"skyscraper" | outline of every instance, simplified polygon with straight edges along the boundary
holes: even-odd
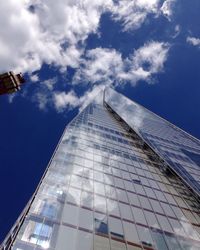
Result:
[[[200,203],[199,199],[200,191],[200,142],[185,132],[113,90],[109,88],[102,93],[67,125],[53,156],[33,196],[1,246],[2,249],[25,250],[47,249],[56,250],[127,250],[150,249],[175,250],[200,250]]]
[[[9,94],[17,92],[21,87],[21,83],[22,85],[25,81],[25,80],[22,76],[22,74],[18,74],[16,75],[12,72],[11,71],[6,73],[0,74],[0,95],[5,94]]]

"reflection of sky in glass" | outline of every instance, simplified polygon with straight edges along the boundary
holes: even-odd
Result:
[[[147,249],[167,249],[167,244],[177,246],[169,249],[182,250],[176,240],[176,236],[183,236],[188,240],[199,240],[199,235],[191,223],[190,214],[186,217],[176,203],[178,201],[184,203],[184,199],[179,198],[178,193],[158,167],[152,164],[146,150],[139,146],[143,144],[140,138],[132,138],[133,134],[129,134],[106,108],[102,105],[91,104],[78,116],[67,127],[49,166],[46,174],[22,226],[13,250],[33,248],[63,250],[67,247],[71,250],[80,250],[99,249],[103,250],[118,249],[132,249],[132,246]],[[134,122],[138,128],[144,127],[145,117],[142,112],[138,112]],[[187,250],[195,250],[193,242],[188,242]],[[167,231],[171,236],[163,234]],[[180,244],[186,244],[184,239]],[[177,194],[176,201],[173,194]],[[171,195],[168,189],[173,190]]]
[[[173,169],[182,178],[191,186],[196,193],[200,194],[200,166],[198,165],[200,161],[200,142],[183,131],[161,118],[146,109],[134,102],[116,92],[112,89],[108,88],[105,92],[105,101],[127,124],[142,137],[144,141],[152,147]]]

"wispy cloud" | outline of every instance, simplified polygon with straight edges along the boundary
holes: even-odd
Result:
[[[77,0],[70,1],[60,0],[56,1],[28,0],[15,1],[9,0],[1,3],[0,16],[0,20],[1,24],[4,28],[0,30],[0,55],[1,59],[0,66],[0,71],[13,70],[24,72],[32,72],[40,69],[43,63],[52,64],[62,68],[62,67],[66,68],[67,66],[76,67],[78,66],[84,43],[90,33],[95,33],[98,29],[100,18],[102,13],[107,10],[112,3],[112,0],[100,0],[96,1],[90,0],[85,1]]]
[[[58,111],[63,111],[64,107],[66,110],[67,106],[68,108],[71,107],[75,107],[80,105],[80,100],[77,95],[76,95],[74,91],[71,91],[67,93],[63,92],[58,92],[54,94],[54,102],[55,106]]]
[[[50,90],[53,90],[54,89],[54,85],[57,83],[58,79],[57,77],[55,77],[48,79],[43,81],[43,82],[40,83],[44,85]]]
[[[93,84],[106,83],[113,83],[119,85],[123,84],[128,82],[134,85],[140,80],[144,80],[149,81],[152,75],[162,71],[165,60],[166,62],[169,46],[167,43],[151,41],[140,48],[134,51],[128,58],[122,59],[122,55],[114,49],[109,49],[99,48],[88,51],[85,59],[83,60],[82,65],[77,72],[74,78],[74,82],[76,83],[84,82]]]
[[[57,92],[53,93],[53,97],[51,100],[58,113],[68,109],[76,107],[84,108],[98,93],[102,89],[113,84],[120,86],[122,86],[128,82],[134,86],[139,80],[143,80],[151,82],[152,75],[163,71],[163,67],[168,55],[169,45],[165,43],[159,42],[151,41],[137,50],[128,58],[123,59],[120,53],[113,49],[107,49],[99,48],[88,51],[85,59],[83,59],[82,63],[74,78],[74,84],[79,84],[84,82],[90,85],[89,90],[85,92],[82,96],[78,96],[74,91],[64,92]]]
[[[31,74],[30,77],[29,77],[32,82],[38,82],[39,80],[39,76],[36,74]]]
[[[81,110],[87,106],[91,101],[95,99],[97,103],[98,101],[98,94],[108,85],[104,84],[99,84],[101,85],[96,85],[91,88],[87,91],[81,96],[77,96],[75,92],[73,91],[69,91],[68,93],[62,92],[55,92],[53,98],[53,102],[55,107],[58,112],[62,112],[66,110],[67,108],[69,109],[77,107],[81,108],[79,109]]]
[[[57,77],[52,77],[54,78],[50,78],[43,81],[38,82],[38,83],[32,94],[31,99],[30,96],[27,92],[25,95],[26,98],[30,98],[32,102],[36,104],[39,109],[45,111],[49,106],[53,106],[54,101],[53,99],[53,95],[55,87],[55,85],[57,82]]]
[[[125,0],[121,1],[115,0],[71,0],[67,1],[63,0],[54,1],[30,0],[26,0],[16,1],[8,0],[1,3],[0,16],[0,21],[4,28],[0,30],[0,71],[13,70],[28,73],[32,82],[37,82],[35,89],[32,94],[31,100],[36,103],[39,108],[43,110],[50,106],[55,107],[57,111],[61,111],[65,108],[81,107],[85,105],[96,93],[98,89],[108,85],[115,84],[121,87],[128,82],[134,86],[139,80],[151,81],[153,75],[163,71],[163,65],[167,58],[169,47],[167,43],[154,41],[148,42],[124,59],[120,52],[114,49],[103,48],[87,49],[86,42],[89,35],[93,33],[98,34],[99,30],[100,20],[103,13],[109,12],[114,21],[120,21],[125,31],[139,28],[145,21],[150,13],[155,17],[161,14],[160,8],[161,4],[161,0]],[[63,92],[58,90],[58,79],[54,78],[41,81],[38,72],[44,63],[58,67],[61,73],[66,72],[68,67],[75,69],[75,74],[72,83],[67,83],[73,90],[74,84],[78,84],[87,83],[88,89],[82,96],[78,96],[74,90]]]
[[[79,82],[94,83],[108,82],[110,83],[112,82],[117,78],[115,77],[124,71],[123,66],[124,68],[124,64],[120,53],[114,49],[101,48],[98,48],[87,51],[85,58],[82,59],[82,63],[81,66],[76,73],[73,81],[75,85],[81,83]]]
[[[79,67],[81,57],[85,52],[85,43],[89,35],[92,33],[98,34],[100,19],[103,13],[107,12],[111,13],[113,20],[121,21],[125,31],[126,30],[139,28],[144,22],[148,15],[153,13],[156,17],[160,12],[160,0],[125,0],[121,1],[107,0],[71,0],[67,1],[63,0],[53,1],[31,0],[26,0],[16,1],[8,0],[1,3],[0,14],[0,20],[1,24],[4,28],[0,30],[0,55],[1,59],[0,66],[1,71],[13,70],[23,72],[33,72],[40,69],[44,63],[54,65],[61,69],[62,72],[66,70],[68,66],[75,68]]]
[[[192,37],[188,36],[186,40],[188,43],[192,45],[200,48],[200,38]]]
[[[150,13],[153,14],[158,14],[159,10],[159,0],[134,0],[136,1],[130,0],[125,0],[123,1],[117,1],[117,3],[113,6],[112,11],[114,19],[118,21],[122,21],[123,26],[125,31],[133,29],[136,29],[140,27]]]
[[[181,31],[181,26],[180,25],[176,25],[174,31],[174,35],[173,33],[172,38],[174,38],[178,37]]]
[[[161,11],[166,18],[167,18],[170,22],[173,15],[173,10],[176,0],[166,0],[165,2],[164,0],[162,7],[161,6]]]

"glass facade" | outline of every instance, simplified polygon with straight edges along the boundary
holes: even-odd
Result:
[[[194,250],[200,249],[200,203],[192,189],[188,187],[180,174],[168,167],[162,158],[152,146],[147,144],[140,132],[125,120],[126,109],[121,113],[116,107],[111,92],[119,97],[118,105],[122,104],[120,95],[112,90],[108,89],[103,102],[103,95],[84,109],[66,128],[53,157],[50,162],[39,186],[21,219],[16,224],[2,245],[2,249],[25,250],[47,249],[58,250],[135,250],[143,249]],[[188,147],[182,147],[182,153],[191,159],[192,164],[199,161],[197,145],[193,151],[189,150],[193,146],[192,142]],[[128,119],[134,119],[133,114]],[[178,164],[184,167],[184,162]],[[167,142],[166,149],[170,148]],[[153,126],[148,129],[153,130]],[[164,148],[164,143],[160,146]]]
[[[183,180],[186,184],[190,186],[197,195],[200,196],[200,141],[158,116],[134,102],[125,97],[113,90],[114,89],[109,88],[105,93],[105,100],[108,105],[135,131],[139,134],[144,141],[165,161]]]

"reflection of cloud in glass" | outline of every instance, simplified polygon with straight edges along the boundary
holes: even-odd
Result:
[[[198,162],[196,150],[200,150],[200,145],[199,141],[180,129],[176,127],[172,124],[153,113],[148,110],[111,89],[110,87],[105,90],[105,102],[143,139],[146,143],[150,145],[173,170],[174,171],[200,196],[200,186],[196,178],[196,164],[190,163],[190,168],[192,168],[193,172],[189,170],[186,164],[186,160],[177,160],[176,151],[179,153],[184,153],[184,159],[189,156],[182,150],[189,147],[193,152],[189,153],[194,157],[196,162]],[[175,152],[170,155],[167,149],[167,146],[173,148]],[[162,150],[160,148],[161,145],[163,145]]]
[[[75,187],[79,187],[87,192],[82,192],[81,196],[81,200],[82,204],[92,207],[93,199],[90,192],[95,192],[94,201],[94,206],[97,211],[105,212],[107,205],[105,197],[104,185],[100,182],[104,182],[109,185],[113,185],[113,181],[108,174],[116,171],[112,166],[116,167],[115,166],[115,161],[119,160],[118,156],[108,154],[108,153],[100,150],[94,149],[94,142],[101,144],[102,142],[102,137],[97,134],[93,134],[92,140],[88,139],[87,134],[85,133],[81,133],[77,129],[76,134],[76,145],[71,145],[70,141],[70,136],[68,136],[66,132],[62,140],[67,143],[65,143],[65,151],[67,147],[70,152],[74,151],[79,148],[81,144],[81,140],[87,141],[87,145],[84,145],[84,151],[92,153],[95,159],[94,164],[95,170],[99,169],[101,172],[98,171],[94,171],[92,165],[86,166],[85,168],[81,167],[75,167],[72,162],[68,174],[73,175],[73,181],[71,177],[71,184]],[[80,196],[78,191],[74,188],[69,188],[68,195],[73,202],[73,203],[80,204]],[[109,201],[109,212],[112,213],[115,209],[117,203]],[[110,191],[112,190],[112,194],[110,194],[111,197],[116,198],[116,195],[112,188]],[[88,160],[84,161],[88,164],[94,160],[92,158],[91,161]],[[103,157],[107,157],[110,156],[106,162],[102,162],[106,159]],[[78,157],[74,157],[73,161],[75,162]],[[86,152],[85,159],[89,157]],[[101,173],[104,170],[104,175]],[[86,178],[80,178],[80,176],[84,177]],[[98,103],[98,99],[96,102]]]
[[[143,125],[143,120],[145,119],[146,115],[146,113],[142,111],[142,109],[136,104],[127,98],[123,96],[123,98],[120,98],[121,95],[117,93],[117,94],[111,89],[106,89],[105,94],[105,99],[108,104],[114,109],[114,111],[122,117],[124,121],[128,122],[129,125],[133,126],[134,129],[139,132],[139,131]]]
[[[200,238],[197,233],[193,228],[191,224],[181,221],[180,222],[185,231],[188,236],[189,237],[195,240],[200,240]]]
[[[28,242],[39,245],[40,246],[45,249],[49,248],[49,245],[52,232],[52,227],[48,225],[33,221],[28,221],[24,232],[21,239],[23,241]]]

